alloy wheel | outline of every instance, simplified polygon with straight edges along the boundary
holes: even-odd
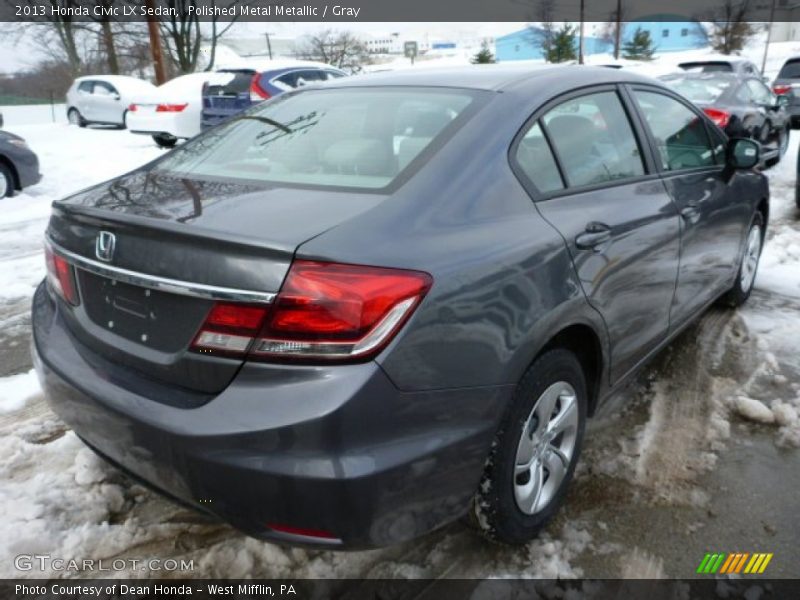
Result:
[[[577,438],[579,418],[578,400],[575,390],[568,382],[560,381],[547,388],[538,399],[523,427],[516,454],[514,477],[514,493],[517,506],[525,514],[532,515],[542,511],[552,500],[567,473],[574,456]]]
[[[756,224],[751,229],[747,241],[741,269],[740,281],[740,285],[743,292],[749,291],[754,282],[760,256],[761,248],[761,230],[760,226]]]

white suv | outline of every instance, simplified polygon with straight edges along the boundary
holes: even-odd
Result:
[[[93,123],[126,126],[126,115],[129,105],[133,100],[134,96],[155,90],[155,86],[143,80],[132,77],[111,75],[78,77],[70,87],[66,94],[67,116],[70,123],[83,127]]]

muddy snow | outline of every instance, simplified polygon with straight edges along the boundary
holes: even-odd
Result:
[[[45,180],[14,198],[3,200],[0,215],[0,507],[0,577],[92,576],[93,572],[20,572],[13,567],[16,555],[45,553],[67,559],[169,559],[194,561],[191,573],[153,571],[142,565],[116,573],[120,576],[335,577],[641,577],[690,577],[708,548],[724,551],[760,550],[776,553],[769,570],[773,576],[794,576],[800,529],[794,499],[800,486],[800,295],[800,220],[792,202],[799,133],[792,134],[791,149],[781,164],[769,171],[773,191],[771,229],[756,287],[747,307],[735,312],[715,307],[695,323],[598,414],[589,425],[584,453],[564,510],[538,539],[520,549],[487,544],[459,522],[413,542],[387,549],[342,553],[284,548],[253,539],[152,494],[97,458],[51,413],[43,399],[28,355],[30,295],[44,273],[41,243],[51,200],[131,169],[162,153],[148,138],[112,129],[79,129],[60,123],[46,125],[21,125],[11,130],[26,137],[41,159]]]

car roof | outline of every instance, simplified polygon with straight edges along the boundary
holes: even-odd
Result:
[[[252,60],[244,59],[239,63],[227,64],[219,70],[232,70],[249,69],[260,72],[265,72],[297,68],[306,68],[329,69],[341,70],[329,64],[319,62],[290,59],[268,59]]]
[[[119,75],[89,75],[76,78],[75,82],[90,81],[99,81],[108,82],[118,88],[127,90],[136,88],[141,89],[147,87],[156,87],[148,81],[134,77]]]
[[[343,78],[335,82],[335,87],[388,86],[445,87],[482,90],[503,91],[522,86],[539,84],[543,86],[561,83],[560,87],[576,87],[580,85],[611,83],[636,82],[664,85],[655,80],[623,69],[578,65],[559,66],[555,65],[521,65],[497,64],[495,65],[475,65],[459,67],[408,69],[393,71],[383,71]],[[325,87],[332,87],[330,83]]]

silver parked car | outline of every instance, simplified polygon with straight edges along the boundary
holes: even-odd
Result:
[[[137,96],[149,93],[157,89],[151,83],[134,77],[111,75],[77,77],[66,93],[67,116],[70,123],[83,127],[89,124],[110,124],[125,127],[128,108]]]

